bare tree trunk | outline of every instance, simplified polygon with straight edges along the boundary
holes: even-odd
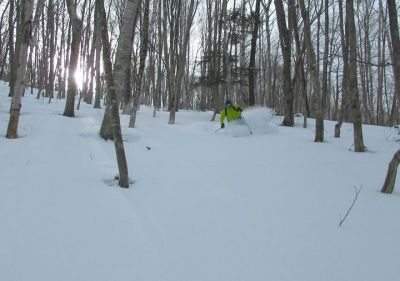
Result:
[[[346,0],[346,18],[348,30],[346,32],[349,37],[349,93],[353,125],[354,135],[354,152],[365,152],[366,148],[365,148],[363,140],[362,125],[362,121],[358,88],[357,75],[357,48],[355,22],[354,15],[354,11],[353,0]]]
[[[343,121],[348,121],[349,95],[348,82],[349,54],[348,47],[349,43],[347,39],[347,36],[344,31],[346,25],[347,27],[347,20],[345,24],[343,17],[344,14],[343,9],[343,0],[339,0],[339,16],[341,40],[341,45],[343,61],[343,65],[342,88],[342,94],[340,111],[338,121],[335,127],[334,136],[339,139],[341,132],[341,128]]]
[[[94,24],[95,22],[94,32],[96,33],[95,48],[95,79],[96,83],[95,90],[95,97],[94,108],[101,108],[101,99],[102,95],[101,88],[101,76],[100,72],[101,56],[101,51],[102,47],[101,40],[101,28],[99,22],[99,16],[98,5],[96,5],[95,8],[95,19]]]
[[[72,27],[72,34],[71,51],[69,64],[68,81],[67,97],[65,109],[63,115],[69,117],[74,117],[74,111],[75,97],[78,91],[76,82],[74,77],[77,67],[79,56],[79,49],[81,33],[82,25],[82,21],[78,17],[76,11],[76,6],[73,0],[66,0],[67,5],[71,23]]]
[[[306,43],[309,65],[309,69],[313,85],[314,93],[314,98],[313,96],[316,123],[315,142],[324,142],[324,126],[322,110],[321,97],[321,86],[317,69],[318,65],[317,64],[316,57],[312,43],[311,34],[311,25],[308,13],[303,0],[299,0],[301,11],[302,16],[304,24],[304,39]]]
[[[20,113],[22,102],[21,100],[25,85],[25,72],[26,72],[28,48],[31,38],[31,28],[34,0],[25,0],[21,2],[20,8],[21,10],[21,26],[17,35],[21,39],[17,41],[20,42],[18,59],[19,57],[16,79],[15,87],[15,91],[11,101],[10,116],[6,137],[6,138],[13,139],[18,138],[18,125]]]
[[[283,1],[279,0],[274,0],[276,10],[280,41],[281,49],[283,57],[283,87],[285,104],[284,107],[284,119],[282,125],[291,127],[294,126],[294,122],[293,101],[294,97],[293,90],[291,82],[291,39],[290,30],[287,28],[286,21],[285,11],[283,5]],[[293,0],[289,0],[289,5],[293,5]]]
[[[256,45],[258,37],[258,33],[260,18],[260,4],[261,0],[257,0],[254,15],[254,25],[252,33],[251,46],[250,54],[249,73],[249,105],[254,107],[255,103],[255,76],[256,72],[255,67]]]
[[[144,73],[145,63],[147,55],[149,35],[149,19],[150,17],[149,12],[150,0],[145,0],[143,12],[143,20],[141,29],[140,52],[139,65],[139,69],[135,85],[134,84],[133,103],[132,110],[131,110],[129,126],[130,128],[134,128],[136,123],[136,115],[139,107],[139,103],[141,94],[142,84],[142,80]]]
[[[329,28],[330,24],[329,23],[329,0],[325,0],[324,3],[325,9],[324,13],[325,19],[325,32],[324,51],[323,62],[322,83],[321,96],[322,109],[321,107],[322,113],[321,111],[322,118],[326,118],[327,115],[326,112],[329,107],[327,103],[328,100],[330,101],[330,98],[328,99],[330,90],[330,87],[328,87],[328,65],[329,63],[331,67],[331,63],[329,57],[329,53],[330,49],[329,48],[330,43],[329,32],[330,34]]]
[[[385,33],[386,25],[382,0],[379,0],[379,23],[378,46],[378,68],[377,70],[378,74],[377,91],[376,114],[376,125],[384,125],[384,120],[385,120],[384,116],[383,101],[383,94],[384,68],[383,64],[385,60],[385,46],[386,38]]]
[[[272,88],[271,90],[272,84],[272,67],[271,46],[271,30],[270,23],[271,25],[270,18],[270,8],[272,1],[273,0],[268,0],[267,4],[266,5],[263,1],[262,3],[266,16],[265,22],[266,21],[265,27],[266,29],[266,37],[267,35],[266,42],[266,54],[267,58],[266,59],[267,61],[265,66],[267,75],[265,75],[266,83],[266,91],[265,95],[266,95],[265,105],[269,107],[271,106],[272,94]]]
[[[391,42],[391,47],[393,63],[393,71],[395,82],[395,93],[396,101],[398,102],[400,95],[400,49],[399,28],[397,14],[396,4],[396,0],[387,0],[387,3],[389,11],[390,34]],[[392,124],[396,123],[398,116],[397,112],[398,110],[397,106],[399,105],[395,104],[393,112],[391,118]]]
[[[48,7],[48,32],[50,42],[49,51],[49,67],[48,82],[46,86],[46,94],[49,98],[49,104],[53,97],[54,85],[54,74],[55,44],[56,44],[55,39],[54,17],[54,4],[53,0],[49,0]]]
[[[10,0],[9,17],[8,22],[9,20],[9,38],[8,43],[9,57],[10,70],[9,77],[9,84],[10,88],[9,97],[12,97],[14,94],[16,71],[16,65],[15,60],[19,58],[15,58],[14,40],[14,23],[13,21],[15,9],[15,0]]]
[[[398,96],[400,92],[400,42],[398,20],[397,9],[395,0],[387,0],[388,9],[389,15],[390,31],[392,48],[393,66],[393,71],[395,78],[395,95]],[[396,178],[398,165],[400,164],[400,149],[394,155],[389,165],[386,177],[385,182],[380,192],[392,194]]]
[[[129,114],[129,111],[131,99],[131,93],[126,91],[124,96],[124,88],[127,83],[126,79],[130,80],[130,76],[127,77],[128,69],[130,69],[133,47],[133,42],[135,34],[135,29],[140,9],[140,1],[136,0],[128,0],[123,14],[122,21],[121,30],[119,38],[115,61],[114,70],[114,75],[115,81],[117,88],[117,97],[119,101],[124,101],[124,105],[123,114]]]
[[[175,124],[175,117],[177,109],[179,95],[178,91],[181,91],[182,81],[185,72],[186,62],[187,49],[191,27],[192,27],[193,20],[197,10],[199,0],[191,0],[189,6],[187,13],[187,16],[185,20],[185,28],[181,30],[183,34],[175,34],[177,40],[179,36],[184,36],[175,43],[179,43],[179,50],[176,48],[175,53],[177,62],[174,68],[173,76],[172,87],[173,91],[169,93],[171,94],[170,106],[170,111],[169,120],[168,124]],[[178,48],[177,44],[175,47]]]
[[[112,129],[114,137],[114,143],[118,165],[119,171],[119,186],[121,187],[128,188],[130,183],[128,173],[128,169],[123,142],[121,128],[119,114],[119,110],[116,91],[115,88],[113,76],[111,60],[110,47],[106,18],[106,14],[104,8],[104,4],[103,0],[97,0],[95,5],[98,5],[98,10],[100,13],[100,17],[103,48],[103,60],[106,77],[108,86],[108,90],[111,102],[106,106],[110,108],[111,113],[112,125]]]
[[[162,52],[163,48],[162,31],[162,22],[161,18],[162,14],[162,4],[160,0],[157,6],[158,8],[157,14],[158,14],[157,28],[158,32],[157,36],[158,42],[158,46],[157,67],[157,79],[154,94],[154,106],[153,117],[157,116],[156,115],[156,111],[161,108],[161,99],[162,77]]]
[[[383,193],[391,194],[394,190],[394,187],[397,174],[397,170],[400,163],[400,150],[398,150],[394,155],[392,159],[389,164],[387,173],[384,184],[381,190],[382,194]]]
[[[117,48],[114,68],[114,72],[113,76],[115,80],[117,100],[122,102],[122,96],[123,88],[125,85],[125,81],[127,70],[131,61],[131,58],[133,46],[132,44],[134,33],[134,25],[132,22],[132,20],[135,16],[139,7],[139,0],[130,0],[127,1],[125,10],[123,15],[122,22],[121,31],[119,39]],[[105,139],[113,139],[112,121],[110,114],[112,114],[111,110],[106,110],[103,120],[100,132],[101,136]],[[106,42],[103,42],[103,57],[104,55],[104,50]]]

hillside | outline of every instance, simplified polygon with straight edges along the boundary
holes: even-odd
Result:
[[[280,127],[281,118],[270,114],[268,108],[247,109],[244,114],[254,134],[235,138],[226,129],[215,132],[219,127],[219,121],[210,122],[211,112],[178,111],[176,125],[168,125],[168,112],[158,112],[156,118],[152,118],[152,110],[144,107],[138,112],[136,129],[128,129],[129,116],[121,116],[129,170],[133,183],[129,189],[119,188],[112,180],[118,172],[113,144],[102,140],[98,134],[104,111],[83,103],[75,118],[62,117],[65,101],[41,99],[29,94],[24,97],[19,128],[20,139],[5,139],[10,101],[7,86],[0,83],[0,169],[1,173],[0,196],[0,280],[9,281],[214,281],[378,281],[396,281],[400,274],[400,245],[397,241],[400,233],[400,187],[398,182],[393,195],[380,194],[389,160],[398,148],[397,133],[388,127],[364,126],[364,141],[368,148],[368,153],[352,153],[352,126],[344,123],[340,140],[333,137],[334,122],[325,122],[326,143],[314,144],[314,121],[309,119],[309,128],[303,130],[300,118],[294,128]],[[354,198],[355,188],[361,188],[358,200],[341,227],[339,223],[349,208]]]

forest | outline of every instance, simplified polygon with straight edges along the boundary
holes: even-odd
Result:
[[[367,151],[363,139],[362,124],[393,126],[399,123],[400,53],[397,5],[395,0],[320,0],[185,0],[108,0],[0,0],[0,79],[9,82],[12,101],[6,138],[17,138],[18,121],[22,102],[21,97],[38,88],[37,98],[66,100],[64,116],[73,117],[82,103],[92,104],[94,108],[107,107],[100,133],[104,139],[114,139],[120,167],[126,166],[118,114],[130,115],[129,127],[135,128],[136,114],[141,104],[154,107],[154,116],[160,109],[169,111],[169,124],[175,124],[178,110],[185,109],[214,112],[212,119],[220,112],[226,99],[231,99],[245,107],[260,106],[270,108],[284,117],[282,126],[294,126],[294,116],[304,116],[304,128],[308,118],[316,118],[315,142],[324,142],[324,120],[336,120],[335,136],[339,138],[342,122],[351,122],[354,126],[354,151],[359,152]],[[121,181],[128,185],[128,180],[121,171]]]

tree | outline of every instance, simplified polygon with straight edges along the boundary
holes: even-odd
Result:
[[[10,0],[9,17],[9,24],[8,22],[9,28],[9,38],[8,47],[10,62],[10,77],[9,81],[10,89],[9,97],[12,97],[14,94],[15,83],[16,69],[15,59],[19,58],[15,58],[14,41],[14,26],[13,17],[15,6],[15,2],[14,0]]]
[[[141,96],[142,83],[145,67],[145,63],[147,55],[149,36],[149,17],[150,19],[149,10],[150,0],[145,0],[143,12],[143,17],[141,31],[140,49],[139,62],[139,69],[138,74],[136,78],[136,82],[134,86],[132,112],[131,110],[130,118],[129,127],[134,129],[136,121],[136,115],[139,105],[140,96]]]
[[[254,94],[255,88],[255,65],[256,49],[256,45],[258,37],[258,33],[260,18],[260,4],[261,0],[257,0],[254,15],[254,23],[251,42],[250,60],[249,67],[249,105],[254,107],[255,103],[255,92]]]
[[[19,38],[19,47],[17,48],[19,51],[18,61],[18,65],[16,73],[15,90],[12,99],[10,113],[10,117],[6,137],[12,139],[18,138],[18,134],[17,132],[20,112],[22,105],[22,94],[24,90],[25,84],[25,75],[27,63],[27,59],[28,49],[31,38],[31,29],[34,0],[23,0],[20,6],[21,18],[21,22],[19,30],[17,35]]]
[[[46,88],[46,94],[49,98],[49,103],[53,97],[54,83],[54,66],[55,40],[54,19],[54,5],[53,0],[49,0],[48,5],[48,25],[49,45],[50,43],[49,52],[50,52],[49,59],[49,69],[48,82]]]
[[[346,33],[349,39],[348,41],[349,43],[349,65],[348,82],[348,86],[352,119],[353,124],[354,138],[354,152],[365,152],[366,148],[365,148],[363,140],[362,125],[362,120],[358,87],[357,70],[357,49],[356,32],[354,16],[354,9],[353,0],[346,0],[346,19],[347,23],[346,26],[348,29]]]
[[[76,11],[76,6],[75,1],[71,0],[65,0],[68,8],[68,12],[70,19],[72,27],[72,34],[71,51],[69,63],[68,80],[68,84],[67,97],[65,109],[63,115],[69,117],[74,117],[74,111],[75,97],[78,91],[78,89],[75,78],[75,74],[79,57],[79,48],[81,36],[82,22],[79,18]]]
[[[112,68],[110,48],[110,44],[108,36],[108,31],[106,18],[106,14],[104,8],[104,4],[103,0],[97,0],[96,3],[98,10],[100,13],[100,22],[102,38],[103,52],[103,60],[107,83],[108,85],[108,92],[110,100],[107,106],[109,109],[111,115],[112,125],[112,130],[114,139],[114,143],[118,165],[119,171],[119,187],[129,188],[129,180],[127,163],[125,153],[122,136],[119,114],[119,110],[117,96],[114,81]]]
[[[168,124],[175,124],[175,118],[178,104],[179,96],[182,86],[182,80],[185,73],[187,50],[190,36],[190,32],[199,2],[199,0],[190,0],[187,9],[184,9],[184,1],[179,0],[177,1],[171,1],[169,8],[170,13],[169,17],[170,33],[170,46],[165,41],[167,39],[164,35],[164,45],[165,55],[169,58],[169,62],[166,62],[168,91],[170,96],[169,99],[169,109],[170,111]],[[166,25],[167,21],[165,19],[164,24],[164,32],[167,30]]]
[[[397,17],[397,13],[395,0],[387,0],[390,28],[391,47],[391,52],[393,63],[393,71],[395,82],[395,94],[393,99],[393,103],[392,110],[390,118],[390,124],[393,125],[397,123],[399,118],[398,113],[398,105],[400,97],[400,69],[398,68],[400,64],[400,51],[398,48],[400,47],[399,36],[399,31],[398,33],[399,27]]]
[[[123,86],[127,84],[125,84],[125,76],[130,65],[133,46],[132,43],[134,34],[134,21],[132,24],[132,20],[136,15],[139,8],[139,0],[129,0],[126,4],[125,10],[122,19],[122,23],[121,30],[116,53],[116,57],[114,67],[113,79],[116,86],[116,93],[118,101],[122,100]],[[100,132],[100,135],[105,139],[112,139],[114,135],[112,131],[112,120],[110,116],[110,106],[105,112]],[[105,45],[103,41],[103,49]]]
[[[392,53],[393,61],[393,70],[395,81],[395,95],[400,96],[400,41],[398,20],[397,9],[395,0],[387,0],[389,15],[390,34],[392,47],[391,49]],[[381,192],[390,194],[393,192],[397,171],[398,166],[400,162],[400,149],[394,155],[389,165],[385,181],[383,186]]]
[[[293,101],[294,97],[291,79],[291,32],[288,28],[286,24],[286,18],[284,9],[283,5],[283,1],[279,0],[274,0],[275,5],[277,18],[277,22],[279,31],[280,44],[283,58],[283,79],[284,105],[284,119],[282,125],[291,127],[294,126],[294,120]],[[288,2],[289,8],[293,8],[294,4],[294,0],[289,0]]]
[[[101,108],[101,99],[102,95],[101,90],[101,72],[100,68],[101,60],[101,51],[102,47],[101,40],[101,31],[99,23],[99,16],[98,5],[95,5],[94,25],[95,47],[95,79],[96,83],[95,90],[95,97],[94,108]]]
[[[309,15],[304,3],[304,0],[299,0],[301,11],[302,16],[304,24],[304,38],[307,48],[307,53],[309,68],[310,73],[314,91],[314,109],[315,111],[316,125],[315,142],[323,142],[324,138],[324,126],[322,110],[321,93],[321,85],[317,68],[318,66],[315,53],[314,48],[312,44],[311,33],[311,25]]]
[[[341,132],[341,128],[343,121],[348,119],[348,112],[349,106],[348,108],[349,101],[348,103],[349,97],[348,81],[349,55],[348,46],[349,44],[347,35],[345,35],[345,29],[344,24],[347,30],[347,20],[345,24],[343,16],[344,15],[343,8],[343,0],[339,1],[339,14],[341,45],[342,55],[343,67],[342,90],[342,94],[340,114],[337,124],[335,125],[335,129],[334,136],[339,139]]]

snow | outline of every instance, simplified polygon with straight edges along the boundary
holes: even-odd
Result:
[[[400,273],[400,244],[397,240],[400,233],[400,188],[398,182],[392,195],[380,194],[388,163],[398,148],[398,133],[395,129],[364,125],[363,130],[368,153],[352,152],[353,133],[351,124],[343,124],[341,139],[333,138],[334,122],[325,121],[325,143],[314,143],[314,120],[308,119],[308,129],[302,128],[302,118],[296,118],[296,126],[292,128],[278,126],[283,119],[264,108],[245,109],[244,117],[254,134],[233,138],[228,128],[215,132],[219,127],[218,120],[211,122],[212,112],[178,111],[176,125],[168,125],[168,112],[157,112],[156,118],[152,118],[152,109],[144,107],[138,112],[137,129],[128,128],[129,116],[121,116],[126,151],[130,176],[134,182],[129,189],[119,188],[113,180],[118,173],[113,143],[102,140],[98,134],[104,111],[82,103],[74,118],[63,117],[64,100],[35,99],[36,95],[27,93],[23,100],[19,129],[20,139],[10,140],[5,138],[10,102],[7,85],[0,83],[0,280],[9,281],[123,281],[127,280],[154,281],[256,281],[267,280],[290,281],[355,281],[398,280]],[[354,187],[363,188],[353,208],[341,227],[339,223],[349,208],[355,195]]]

